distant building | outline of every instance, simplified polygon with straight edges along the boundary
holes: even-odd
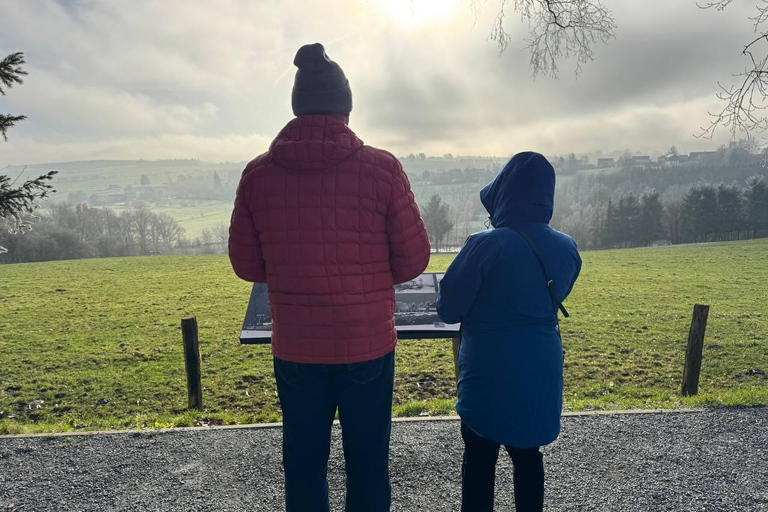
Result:
[[[596,167],[599,168],[614,168],[616,167],[616,163],[614,158],[598,158],[597,161]]]
[[[652,163],[651,157],[646,155],[642,155],[644,156],[633,156],[632,159],[632,164],[637,165],[647,165]]]
[[[675,166],[680,165],[681,161],[681,156],[677,154],[669,154],[658,157],[658,163],[663,165],[666,167],[671,167]]]
[[[689,159],[696,162],[712,161],[718,159],[719,155],[717,151],[704,151],[700,152],[690,152]]]

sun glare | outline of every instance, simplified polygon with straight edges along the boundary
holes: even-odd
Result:
[[[388,16],[395,21],[405,27],[412,28],[420,27],[425,25],[443,22],[448,20],[457,14],[462,3],[462,0],[372,0],[372,2]]]

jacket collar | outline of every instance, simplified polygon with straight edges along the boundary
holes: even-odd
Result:
[[[348,158],[358,150],[364,144],[339,116],[308,115],[296,117],[284,127],[270,146],[271,157],[277,164],[289,169],[302,170],[321,170],[331,167]]]

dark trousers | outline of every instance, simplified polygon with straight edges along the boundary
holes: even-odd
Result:
[[[492,512],[494,504],[495,472],[500,445],[476,434],[462,421],[461,432],[465,447],[462,468],[462,512]],[[538,448],[522,449],[504,446],[512,459],[514,468],[514,491],[516,512],[543,512],[544,490],[544,471],[542,455]]]
[[[346,512],[377,512],[390,510],[391,498],[389,471],[389,450],[394,372],[394,352],[385,356],[368,362],[349,364],[305,364],[288,362],[278,359],[274,361],[278,393],[283,413],[283,461],[285,476],[286,512],[329,512],[327,470],[333,421],[337,410],[341,426],[346,472]]]

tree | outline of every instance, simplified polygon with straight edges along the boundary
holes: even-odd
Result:
[[[747,183],[746,198],[747,196],[747,212],[751,229],[756,237],[764,235],[768,232],[768,182],[761,176],[757,175],[750,178]]]
[[[633,162],[633,156],[629,151],[625,151],[619,159],[617,163],[618,167],[623,168],[631,167]]]
[[[607,205],[604,221],[602,226],[601,239],[601,245],[604,247],[613,247],[618,241],[620,235],[619,232],[619,222],[616,208],[614,207],[612,199],[609,198]]]
[[[647,190],[640,196],[640,216],[638,222],[638,240],[642,246],[649,246],[661,237],[663,232],[663,205],[660,198],[660,194],[654,190]]]
[[[742,191],[734,184],[729,185],[721,184],[717,188],[717,199],[719,215],[718,224],[718,230],[723,238],[730,241],[735,236],[738,240],[740,237],[740,232],[743,228],[744,224],[744,208]]]
[[[212,230],[212,234],[215,242],[226,245],[229,239],[229,224],[222,222],[218,222],[213,226]]]
[[[149,186],[150,184],[150,179],[144,174],[142,174],[140,178],[140,185],[143,186]]]
[[[430,198],[425,208],[423,208],[422,215],[425,225],[431,241],[434,244],[435,248],[439,248],[444,238],[451,230],[453,226],[449,219],[449,209],[448,205],[444,203],[438,194],[433,194]]]
[[[134,254],[134,247],[135,243],[133,222],[132,217],[132,212],[128,211],[123,211],[119,218],[119,226],[121,242],[121,253],[126,256],[130,256]]]
[[[48,196],[50,192],[55,192],[50,182],[58,171],[53,171],[33,179],[27,179],[16,187],[16,183],[25,170],[23,170],[12,182],[7,174],[0,174],[0,222],[12,234],[21,233],[30,228],[34,212],[38,207],[38,202]],[[28,74],[22,67],[25,63],[23,53],[19,52],[8,55],[0,63],[0,95],[6,95],[5,90],[24,83],[22,77]],[[8,141],[7,130],[26,118],[22,115],[0,114],[0,131],[3,141]],[[0,255],[8,251],[0,244]]]
[[[567,158],[565,166],[565,169],[569,171],[576,171],[578,168],[579,164],[577,159],[574,153],[570,153]]]
[[[617,246],[624,247],[631,246],[637,243],[640,237],[641,209],[641,205],[636,196],[631,193],[621,195],[616,205],[609,199],[607,205],[604,224],[603,222],[602,245],[609,247],[613,247]]]
[[[682,203],[681,199],[666,203],[664,210],[664,219],[667,235],[671,243],[678,244],[682,242],[683,238],[683,226]]]
[[[674,145],[673,145],[667,150],[667,154],[669,155],[678,156],[679,154],[679,152],[676,146]]]
[[[221,189],[222,183],[221,177],[219,176],[218,172],[214,171],[213,176],[213,186],[214,190],[218,190]]]
[[[624,247],[636,245],[639,237],[639,231],[641,212],[641,205],[636,196],[632,192],[624,194],[619,198],[616,215],[618,219],[618,242]]]
[[[159,252],[161,248],[171,249],[181,238],[185,231],[173,217],[166,213],[162,212],[157,214],[153,214],[150,223],[150,237],[153,243],[153,250]]]
[[[152,219],[152,214],[146,206],[141,208],[137,208],[130,212],[130,218],[132,225],[134,231],[138,237],[140,254],[145,255],[149,254],[149,249],[150,231]]]
[[[201,233],[201,241],[203,245],[209,245],[213,243],[214,243],[214,235],[211,229],[209,228],[204,228],[202,232]]]
[[[713,185],[706,183],[694,185],[684,196],[682,206],[683,230],[687,240],[694,242],[705,242],[710,241],[710,235],[717,230],[719,215],[716,190]]]

